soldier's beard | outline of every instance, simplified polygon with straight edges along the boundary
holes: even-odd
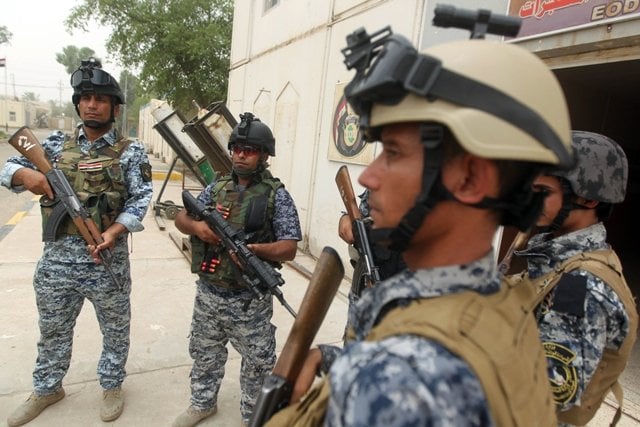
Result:
[[[248,177],[256,173],[257,172],[257,168],[250,169],[243,167],[239,167],[235,165],[233,167],[233,172],[237,175],[243,177]]]
[[[109,129],[111,126],[111,121],[106,122],[102,122],[95,120],[87,120],[83,121],[84,126],[94,129]]]

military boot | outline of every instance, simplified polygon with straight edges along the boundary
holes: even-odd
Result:
[[[7,419],[7,425],[10,427],[15,427],[27,423],[35,418],[46,408],[62,399],[65,395],[64,389],[62,387],[53,393],[45,395],[39,395],[32,393],[27,400],[16,409]]]
[[[124,399],[122,391],[120,387],[106,390],[103,391],[103,398],[100,415],[102,421],[106,422],[115,420],[122,414],[124,405]]]
[[[211,408],[206,410],[198,410],[191,406],[184,412],[179,415],[172,425],[172,427],[192,427],[196,425],[201,421],[208,417],[213,415],[217,413],[217,405],[215,405]]]

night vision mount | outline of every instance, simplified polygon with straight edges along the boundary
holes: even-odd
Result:
[[[491,34],[501,36],[514,37],[518,34],[521,24],[521,18],[506,15],[494,14],[490,10],[480,9],[476,11],[457,8],[451,5],[444,5],[438,4],[434,11],[434,17],[432,22],[434,26],[446,28],[459,28],[471,31],[470,39],[484,39],[486,34]]]
[[[518,34],[522,22],[520,18],[506,15],[496,14],[486,9],[470,10],[457,8],[451,5],[437,4],[434,11],[433,25],[438,27],[463,29],[471,32],[470,39],[484,39],[486,34],[514,37]],[[345,57],[344,62],[348,69],[354,68],[358,71],[362,71],[367,68],[371,61],[379,52],[392,33],[391,28],[388,26],[370,35],[362,27],[347,36],[347,47],[341,50]]]
[[[81,70],[85,69],[102,68],[102,64],[100,60],[92,57],[86,60],[81,60],[81,64],[79,68]]]

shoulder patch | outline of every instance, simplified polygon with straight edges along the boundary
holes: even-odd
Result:
[[[150,182],[152,179],[152,168],[150,164],[148,163],[142,163],[140,166],[140,171],[144,182]]]
[[[565,313],[579,317],[583,317],[585,313],[584,308],[584,302],[587,290],[587,280],[586,276],[564,273],[555,287],[552,310]]]
[[[547,358],[551,362],[548,369],[549,379],[554,399],[557,404],[563,406],[570,402],[574,397],[578,388],[579,381],[576,369],[572,363],[576,357],[576,353],[564,346],[553,342],[543,342],[543,347]]]

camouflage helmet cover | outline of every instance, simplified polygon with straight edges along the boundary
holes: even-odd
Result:
[[[572,144],[576,158],[576,164],[571,170],[554,172],[553,175],[565,178],[569,183],[573,192],[578,196],[586,199],[609,203],[621,203],[625,198],[628,175],[628,161],[623,149],[613,140],[603,135],[591,132],[581,131],[572,131]]]

